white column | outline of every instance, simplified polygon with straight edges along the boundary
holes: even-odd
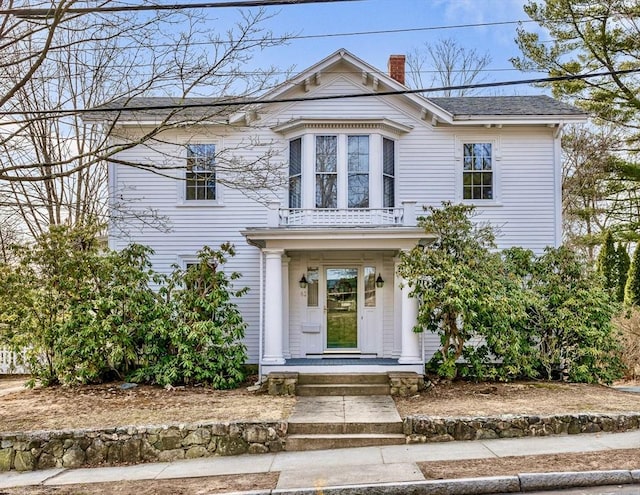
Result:
[[[402,313],[401,318],[401,355],[398,361],[401,364],[419,364],[423,362],[420,352],[420,346],[419,335],[412,330],[417,323],[418,311],[418,303],[416,299],[409,296],[410,288],[406,280],[402,279],[401,284],[401,309]]]
[[[264,249],[265,259],[265,334],[263,364],[284,364],[283,349],[283,287],[282,278],[283,272],[282,263],[283,249]]]
[[[393,327],[394,331],[393,336],[393,346],[392,357],[398,358],[402,355],[401,351],[402,345],[401,338],[402,316],[401,306],[402,302],[401,295],[401,285],[402,279],[398,273],[398,269],[400,262],[400,256],[393,257],[393,296],[394,318],[394,323]]]
[[[283,352],[285,358],[290,358],[289,318],[289,298],[290,294],[289,277],[289,265],[291,258],[287,256],[282,256],[282,298],[283,296],[282,313]]]

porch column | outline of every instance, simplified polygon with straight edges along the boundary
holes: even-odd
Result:
[[[419,335],[412,330],[417,323],[418,309],[418,300],[409,296],[410,288],[407,281],[401,278],[401,354],[398,360],[399,364],[421,364],[423,360],[421,356]]]
[[[286,360],[291,357],[290,353],[289,324],[289,296],[290,292],[289,281],[289,265],[291,258],[287,256],[283,256],[282,259],[282,316],[283,354]]]
[[[283,270],[282,263],[283,249],[263,249],[265,256],[265,294],[264,301],[265,305],[264,348],[263,364],[284,364],[283,349],[283,287],[282,280]]]

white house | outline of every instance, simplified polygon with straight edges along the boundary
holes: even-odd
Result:
[[[153,211],[168,221],[169,229],[157,229],[140,221],[126,232],[115,223],[110,230],[110,248],[118,249],[133,241],[151,246],[155,251],[152,261],[157,270],[169,272],[171,265],[192,263],[199,247],[231,241],[238,251],[228,268],[244,273],[240,282],[251,290],[239,303],[249,327],[246,338],[251,363],[261,363],[263,375],[273,371],[423,371],[423,363],[439,345],[435,336],[413,333],[418,308],[396,271],[399,253],[420,243],[429,244],[431,236],[415,226],[424,206],[438,206],[444,200],[476,204],[480,219],[499,227],[499,247],[522,246],[538,252],[561,243],[561,169],[560,134],[564,123],[584,122],[586,116],[576,109],[545,96],[428,98],[408,91],[404,83],[404,56],[391,56],[387,75],[344,50],[339,50],[270,92],[248,110],[227,109],[223,119],[198,119],[198,109],[193,109],[193,123],[165,131],[161,138],[122,152],[109,168],[109,185],[113,208],[122,204]],[[225,185],[224,172],[216,171],[217,163],[249,163],[257,155],[250,142],[270,147],[269,164],[280,166],[287,185],[265,191],[261,200]],[[140,110],[123,113],[113,134],[115,140],[138,136],[161,117],[166,99],[144,98],[128,103]],[[145,165],[161,163],[162,174],[148,172]],[[198,99],[199,105],[219,100]]]

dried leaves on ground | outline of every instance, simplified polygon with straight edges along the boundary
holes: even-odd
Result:
[[[168,390],[158,387],[143,385],[123,390],[120,383],[75,387],[60,387],[25,389],[0,396],[0,431],[20,431],[50,429],[105,427],[133,425],[145,425],[215,421],[219,422],[249,420],[264,421],[287,419],[295,400],[291,397],[276,397],[249,391],[245,387],[234,390],[223,391],[202,387],[178,387]],[[3,387],[4,379],[0,379],[0,391]]]
[[[477,383],[457,381],[453,382],[441,381],[429,389],[411,397],[395,399],[401,416],[416,415],[441,416],[490,416],[504,414],[528,414],[541,415],[586,412],[596,413],[640,411],[640,394],[630,393],[599,385],[573,384],[554,382]]]
[[[620,469],[633,470],[640,468],[640,449],[615,450],[592,452],[567,453],[548,455],[514,456],[499,458],[437,461],[423,462],[418,464],[426,479],[443,479],[517,475],[523,473],[530,473],[574,471],[612,470]]]
[[[133,494],[140,495],[211,495],[221,493],[258,490],[267,491],[275,488],[278,477],[278,472],[267,473],[219,476],[196,478],[187,478],[164,480],[123,481],[119,482],[50,486],[33,486],[5,489],[0,492],[4,495],[123,495]]]
[[[419,467],[427,480],[515,475],[526,472],[586,471],[591,470],[636,469],[640,467],[640,449],[628,449],[594,452],[587,452],[498,458],[437,461],[418,463]],[[163,480],[127,481],[118,482],[53,486],[36,486],[6,489],[2,490],[3,495],[119,495],[133,493],[140,495],[192,495],[213,494],[254,490],[266,491],[275,488],[280,473],[270,473],[234,475]]]
[[[0,427],[2,431],[123,426],[207,421],[274,420],[287,419],[295,402],[295,397],[279,397],[248,391],[246,387],[229,391],[218,391],[203,387],[179,387],[170,390],[149,386],[140,386],[123,390],[120,383],[75,387],[38,388],[31,390],[20,388],[25,378],[0,378]],[[414,415],[447,416],[487,416],[503,414],[559,414],[581,412],[640,412],[640,395],[598,385],[572,384],[548,382],[485,383],[453,382],[441,381],[431,388],[411,397],[395,399],[401,416]]]

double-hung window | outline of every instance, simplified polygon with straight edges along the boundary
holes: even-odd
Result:
[[[495,199],[493,154],[492,143],[465,143],[463,146],[463,200],[491,200]]]
[[[190,144],[186,146],[187,152],[185,196],[185,200],[191,201],[204,200],[217,200],[215,161],[215,144]]]
[[[301,208],[302,188],[302,138],[298,138],[290,141],[289,154],[289,208]]]
[[[347,136],[348,156],[348,208],[369,208],[369,136]]]
[[[338,182],[337,153],[337,136],[316,136],[315,170],[316,178],[316,208],[337,208],[338,204]]]
[[[383,137],[383,208],[391,208],[395,206],[395,141]]]

